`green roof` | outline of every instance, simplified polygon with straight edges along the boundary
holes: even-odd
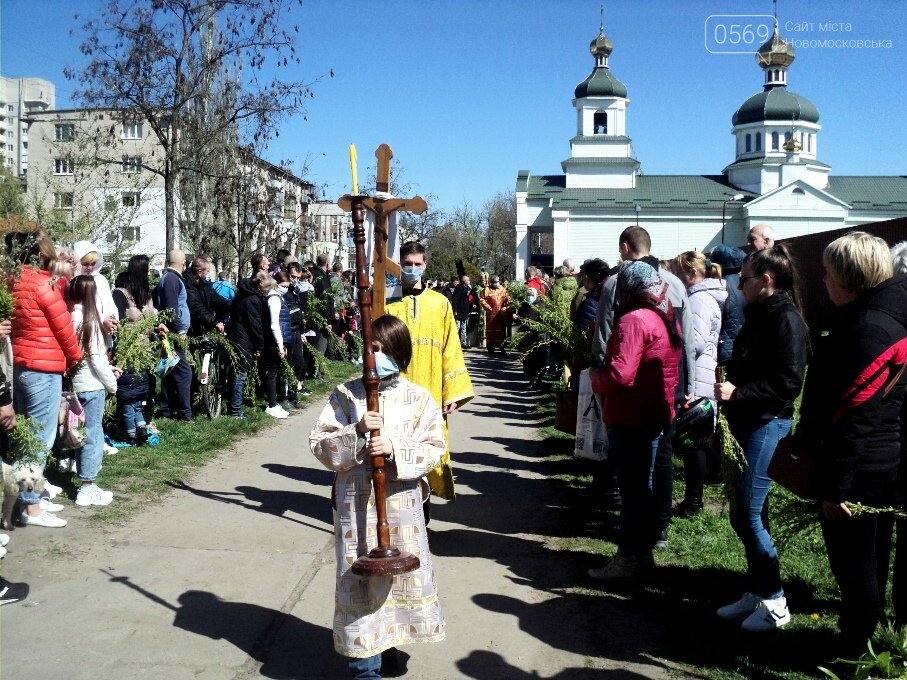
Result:
[[[747,99],[735,113],[732,118],[732,125],[766,121],[782,121],[789,122],[793,120],[817,123],[819,119],[819,112],[813,103],[804,97],[788,90],[784,87],[772,87],[756,94]]]
[[[527,191],[527,200],[551,200],[554,208],[632,208],[638,203],[642,209],[671,209],[710,206],[717,209],[732,194],[743,193],[747,202],[759,195],[730,185],[724,175],[641,175],[637,177],[637,187],[632,189],[604,189],[596,188],[566,189],[564,175],[533,176],[526,171],[520,171],[516,191]],[[893,210],[907,212],[907,176],[832,176],[825,191],[857,210]]]
[[[626,86],[613,76],[607,67],[596,67],[588,77],[575,88],[575,98],[594,97],[627,97],[627,90]]]
[[[766,158],[763,153],[762,156],[734,162],[725,168],[724,173],[731,169],[736,169],[748,167],[776,167],[782,165],[798,165],[811,166],[831,169],[829,165],[817,160],[800,158],[797,162],[791,162],[782,157],[772,157]]]
[[[859,210],[876,209],[901,210],[907,212],[907,177],[901,176],[831,176],[826,191],[837,198]]]
[[[632,189],[600,189],[596,188],[566,189],[564,174],[563,175],[531,176],[526,179],[527,200],[552,200],[552,208],[576,208],[624,207],[632,209],[638,202],[642,209],[670,209],[708,206],[719,208],[730,195],[741,193],[749,200],[758,195],[741,190],[729,184],[723,175],[710,176],[694,175],[641,175],[637,177],[637,187]]]

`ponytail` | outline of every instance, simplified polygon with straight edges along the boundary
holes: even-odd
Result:
[[[776,289],[787,292],[794,304],[801,313],[803,312],[799,290],[799,281],[796,271],[796,263],[790,252],[788,245],[783,243],[777,243],[771,247],[752,253],[748,258],[753,273],[757,275],[768,273],[772,275]]]

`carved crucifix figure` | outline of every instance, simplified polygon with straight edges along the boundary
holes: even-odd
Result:
[[[372,287],[372,316],[376,318],[384,313],[386,294],[386,275],[391,274],[400,280],[400,265],[388,257],[387,249],[389,237],[388,230],[389,215],[396,211],[406,211],[419,215],[427,209],[427,204],[420,196],[407,199],[376,197],[365,197],[361,203],[375,214],[373,241],[373,250],[371,259],[373,280]],[[377,165],[376,180],[376,192],[386,194],[390,191],[390,162],[393,157],[393,150],[386,144],[381,144],[376,150]],[[351,202],[344,197],[337,202],[344,210],[350,211]]]

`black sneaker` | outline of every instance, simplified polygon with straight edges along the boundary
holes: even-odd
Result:
[[[296,393],[300,396],[306,397],[312,395],[312,392],[305,387],[303,387]]]
[[[147,426],[137,426],[136,431],[135,438],[138,446],[143,446],[147,443],[149,436]]]
[[[285,411],[290,412],[297,409],[295,405],[286,399],[279,403],[279,406],[285,410]]]
[[[29,593],[29,586],[25,583],[12,583],[1,577],[0,578],[0,606],[17,602],[26,599]]]

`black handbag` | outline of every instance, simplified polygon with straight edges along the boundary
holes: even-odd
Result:
[[[776,483],[801,498],[807,500],[816,500],[818,496],[815,471],[817,456],[813,448],[801,437],[790,435],[780,439],[767,469],[768,476]]]
[[[671,444],[680,452],[693,451],[702,439],[709,436],[714,431],[715,411],[711,400],[702,396],[686,406],[678,407],[677,413],[674,423],[674,430]]]

